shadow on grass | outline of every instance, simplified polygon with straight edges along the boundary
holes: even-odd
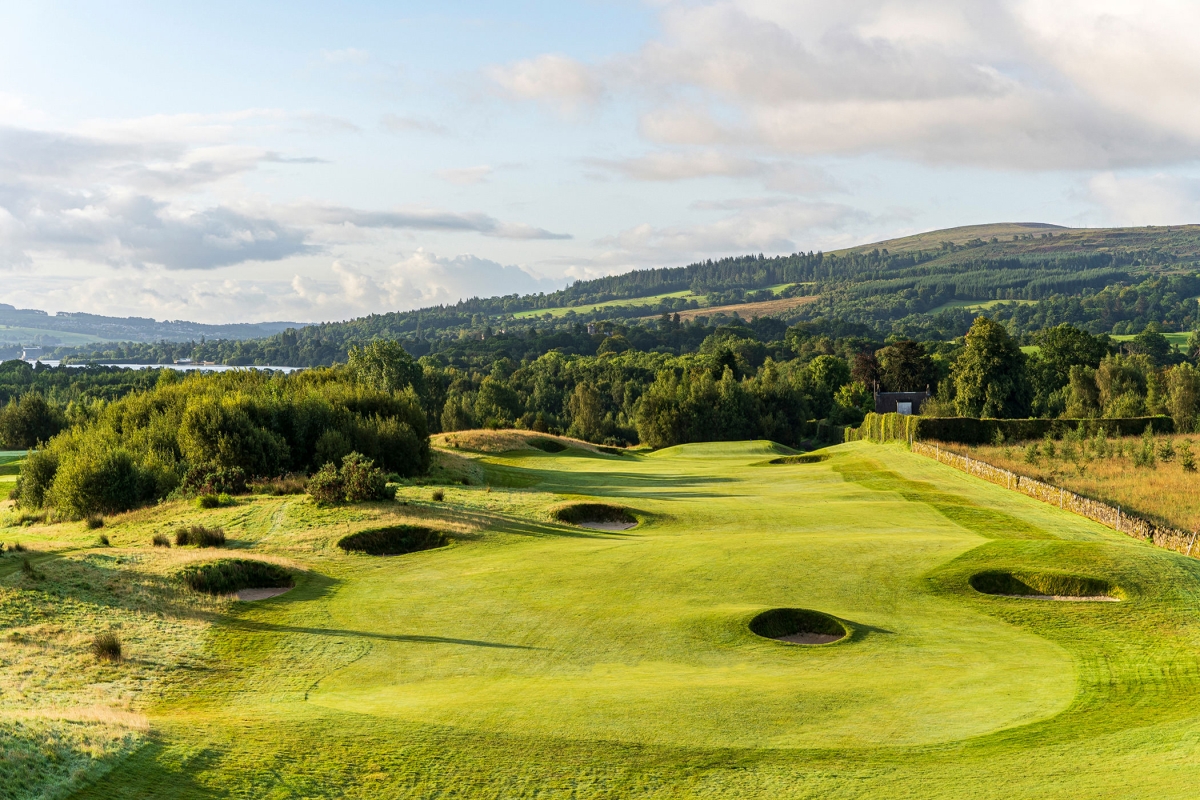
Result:
[[[247,632],[270,633],[296,633],[325,636],[332,636],[394,642],[402,642],[424,644],[444,644],[499,649],[536,650],[541,648],[480,640],[413,634],[391,634],[345,629],[296,626],[225,617],[221,623],[224,627]]]
[[[212,748],[206,748],[180,761],[178,752],[168,752],[165,743],[153,736],[146,744],[120,759],[112,768],[69,796],[73,800],[110,800],[135,797],[141,800],[203,800],[229,797],[228,793],[198,783],[193,776],[218,766],[222,753]]]

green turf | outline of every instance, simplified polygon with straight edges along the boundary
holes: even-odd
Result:
[[[517,312],[512,316],[517,319],[537,318],[549,313],[554,318],[565,316],[568,312],[583,313],[610,308],[643,307],[658,307],[661,301],[678,299],[695,300],[702,307],[707,305],[706,295],[686,290],[636,298],[624,298],[587,305],[558,307]],[[791,282],[765,287],[777,296],[785,289],[793,285]]]
[[[1191,334],[1190,332],[1171,332],[1162,334],[1170,344],[1178,347],[1184,353],[1188,353],[1188,344]],[[1132,334],[1124,334],[1120,335],[1112,335],[1111,338],[1117,342],[1123,342],[1132,341],[1136,335]]]
[[[481,459],[490,487],[448,487],[442,504],[431,502],[429,486],[400,489],[405,505],[320,509],[300,497],[263,497],[208,512],[178,503],[106,521],[112,548],[94,549],[82,522],[0,531],[0,540],[21,532],[44,579],[21,577],[14,558],[0,559],[0,622],[56,644],[26,645],[0,667],[0,735],[51,783],[76,788],[75,797],[627,798],[1191,798],[1200,779],[1200,564],[890,446],[855,443],[831,448],[826,462],[771,465],[784,451],[766,443],[686,445],[647,455],[606,457],[571,449],[557,454],[521,451]],[[170,582],[181,560],[229,556],[148,546],[151,531],[201,522],[226,528],[231,549],[284,561],[296,578],[296,589],[272,600],[243,605],[184,591]],[[985,571],[1089,576],[1121,587],[1120,603],[1060,603],[980,594],[968,580]],[[449,533],[448,547],[387,558],[341,551],[338,539],[386,520],[424,521]],[[750,619],[770,608],[812,609],[840,619],[850,636],[810,648],[766,639],[749,631]],[[29,690],[31,680],[64,703],[107,702],[118,686],[130,711],[145,713],[149,728],[130,732],[119,722],[62,723],[16,713],[48,700]],[[68,687],[46,667],[85,649],[86,641],[52,637],[48,627],[101,629],[120,620],[127,654],[123,665],[96,665],[79,656]],[[553,508],[585,499],[627,506],[643,521],[629,532],[585,531],[553,520]]]
[[[37,341],[42,341],[58,345],[66,345],[71,346],[102,342],[115,342],[120,340],[101,337],[95,335],[47,328],[46,329],[4,325],[0,323],[0,342],[4,342],[16,344],[27,344]]]

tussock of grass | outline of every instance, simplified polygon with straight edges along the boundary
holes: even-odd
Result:
[[[255,588],[289,588],[294,585],[294,580],[286,569],[268,562],[246,559],[222,559],[214,561],[189,565],[179,572],[179,576],[188,587],[196,591],[214,595],[231,594],[244,589]]]
[[[778,639],[782,637],[803,634],[816,634],[843,637],[849,633],[845,626],[838,620],[824,613],[808,609],[790,608],[778,608],[762,612],[753,618],[748,625],[753,633],[766,638]]]
[[[218,494],[213,493],[201,495],[197,499],[197,506],[202,509],[212,509],[234,505],[235,501],[229,494],[223,493]]]
[[[104,518],[100,515],[95,514],[87,516],[86,520],[86,528],[93,530],[98,529],[104,526]]]
[[[226,543],[225,531],[221,528],[209,528],[199,525],[183,526],[175,531],[175,545],[180,546],[209,547],[223,547]]]
[[[1035,595],[1069,597],[1119,597],[1123,594],[1119,588],[1104,579],[1062,573],[1046,572],[1013,572],[990,570],[973,575],[969,582],[975,590],[985,594],[1004,595]]]
[[[164,533],[155,533],[152,538],[152,546],[159,547],[170,548],[170,539]]]
[[[112,632],[100,633],[93,638],[90,647],[92,653],[97,659],[113,662],[120,662],[122,658],[122,643],[118,635]]]
[[[307,480],[306,476],[294,474],[267,480],[252,482],[249,486],[251,493],[273,496],[281,496],[298,495],[306,493]]]
[[[338,542],[338,546],[348,552],[361,552],[373,555],[400,555],[445,546],[450,541],[443,532],[428,527],[409,525],[399,525],[364,531],[344,537]]]
[[[553,509],[551,513],[556,520],[570,524],[579,525],[587,523],[600,523],[635,524],[639,521],[626,508],[612,504],[588,502],[569,504]]]

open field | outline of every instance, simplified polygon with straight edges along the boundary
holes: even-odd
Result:
[[[1170,344],[1179,347],[1180,350],[1185,353],[1189,352],[1188,343],[1191,333],[1186,332],[1172,332],[1163,334]],[[1136,335],[1123,334],[1121,335],[1112,335],[1111,338],[1117,342],[1121,342],[1132,341]]]
[[[1200,472],[1185,470],[1182,464],[1181,445],[1186,442],[1196,458],[1200,461],[1200,435],[1156,436],[1156,456],[1154,465],[1136,465],[1134,454],[1142,448],[1142,438],[1134,437],[1107,440],[1102,448],[1097,448],[1094,439],[1064,450],[1063,441],[1054,442],[1052,455],[1044,441],[1036,441],[1037,453],[1029,453],[1029,441],[1000,446],[942,445],[955,452],[965,453],[986,462],[1131,511],[1147,519],[1187,531],[1200,529],[1200,504],[1196,490],[1200,483]],[[1171,445],[1168,460],[1159,455],[1168,441]]]
[[[750,303],[692,309],[678,313],[681,319],[693,319],[700,316],[709,316],[719,313],[730,315],[737,313],[742,319],[747,319],[775,314],[790,310],[814,301],[818,299],[818,294]]]
[[[1153,547],[892,446],[847,443],[801,463],[770,464],[782,450],[764,442],[687,445],[652,453],[608,454],[579,449],[478,452],[466,436],[448,457],[477,471],[483,484],[464,486],[400,488],[400,502],[322,510],[302,496],[242,498],[232,507],[202,511],[190,504],[168,503],[106,520],[107,548],[80,522],[0,528],[0,539],[27,547],[33,576],[15,552],[0,557],[0,794],[6,797],[673,798],[1191,798],[1200,775],[1200,621],[1200,562]],[[174,577],[185,564],[219,557],[223,551],[151,547],[150,537],[182,523],[223,526],[235,554],[292,568],[297,587],[273,599],[248,604],[191,593]],[[1122,601],[1058,603],[981,594],[968,581],[1005,570],[1068,573],[1092,578]],[[830,644],[806,646],[759,638],[747,626],[758,613],[777,607],[809,608],[835,616],[851,633]],[[387,558],[345,552],[335,545],[342,536],[371,527],[417,522],[447,533],[450,546]],[[554,508],[582,499],[630,508],[642,523],[628,532],[589,530],[554,521]],[[92,634],[116,629],[126,647],[123,663],[99,662],[86,651]]]
[[[7,499],[9,493],[15,485],[21,463],[26,455],[25,451],[0,451],[0,501]]]
[[[933,314],[952,309],[965,309],[972,312],[987,311],[1001,304],[1033,305],[1037,301],[1029,300],[994,300],[983,301],[959,300],[944,303],[926,313]]]
[[[555,318],[565,316],[568,312],[585,313],[613,308],[647,307],[656,311],[662,300],[672,300],[677,299],[694,300],[701,305],[702,309],[694,309],[680,314],[711,313],[726,307],[708,309],[704,307],[706,302],[706,295],[686,290],[643,297],[617,299],[589,305],[566,306],[517,312],[513,315],[515,319],[525,319],[538,318],[548,314]],[[788,283],[765,287],[777,295],[783,290],[793,285]],[[734,308],[761,304],[743,304]],[[767,303],[780,301],[764,301]]]

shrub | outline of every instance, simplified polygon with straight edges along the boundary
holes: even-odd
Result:
[[[202,509],[214,509],[214,508],[231,506],[235,504],[234,500],[230,495],[225,493],[217,494],[208,493],[200,496],[197,500],[198,507]]]
[[[193,590],[215,595],[230,594],[247,588],[291,588],[294,584],[294,579],[286,569],[272,563],[247,559],[221,559],[215,561],[187,566],[178,574],[184,583]]]
[[[426,550],[444,546],[450,542],[443,532],[422,526],[401,525],[364,531],[346,536],[338,541],[338,546],[348,552],[361,552],[373,555],[397,555]]]
[[[109,538],[106,534],[100,534],[98,538],[98,543],[100,546],[107,547],[111,546]]]
[[[207,528],[202,526],[194,525],[178,528],[175,534],[175,545],[180,546],[209,547],[223,547],[226,543],[225,531],[221,528]]]
[[[86,528],[93,530],[104,527],[104,519],[101,515],[93,514],[86,517]]]
[[[122,643],[119,637],[113,632],[108,632],[97,635],[93,639],[90,648],[96,659],[119,663],[122,659]]]
[[[445,495],[444,490],[440,489],[434,489],[431,496],[434,502],[443,502]]]
[[[387,480],[382,470],[375,467],[374,462],[358,453],[351,453],[344,457],[340,473],[345,501],[350,502],[357,502],[388,499]]]
[[[170,547],[170,540],[164,533],[156,533],[152,538],[152,544],[156,547]]]
[[[50,488],[45,497],[45,502],[72,517],[82,517],[95,513],[115,513],[129,510],[150,501],[156,495],[157,481],[152,471],[143,468],[128,450],[118,445],[112,446],[102,442],[94,442],[60,465]]]
[[[58,469],[59,461],[57,454],[46,450],[30,451],[21,466],[20,473],[14,490],[19,505],[23,508],[32,510],[41,508],[45,502],[45,496],[53,482]]]
[[[340,474],[336,466],[332,463],[327,463],[309,478],[306,489],[308,494],[319,504],[335,504],[343,501],[344,495],[344,490]]]
[[[1024,459],[1027,464],[1036,464],[1039,458],[1040,454],[1039,448],[1037,443],[1030,443],[1026,448],[1024,454]]]
[[[1189,472],[1196,471],[1196,467],[1194,455],[1191,449],[1191,444],[1190,440],[1185,439],[1180,442],[1179,448],[1179,457],[1181,466],[1185,472]]]
[[[181,485],[189,493],[197,493],[202,496],[217,495],[244,494],[247,490],[246,472],[240,467],[216,468],[209,466],[191,467],[186,474]]]

